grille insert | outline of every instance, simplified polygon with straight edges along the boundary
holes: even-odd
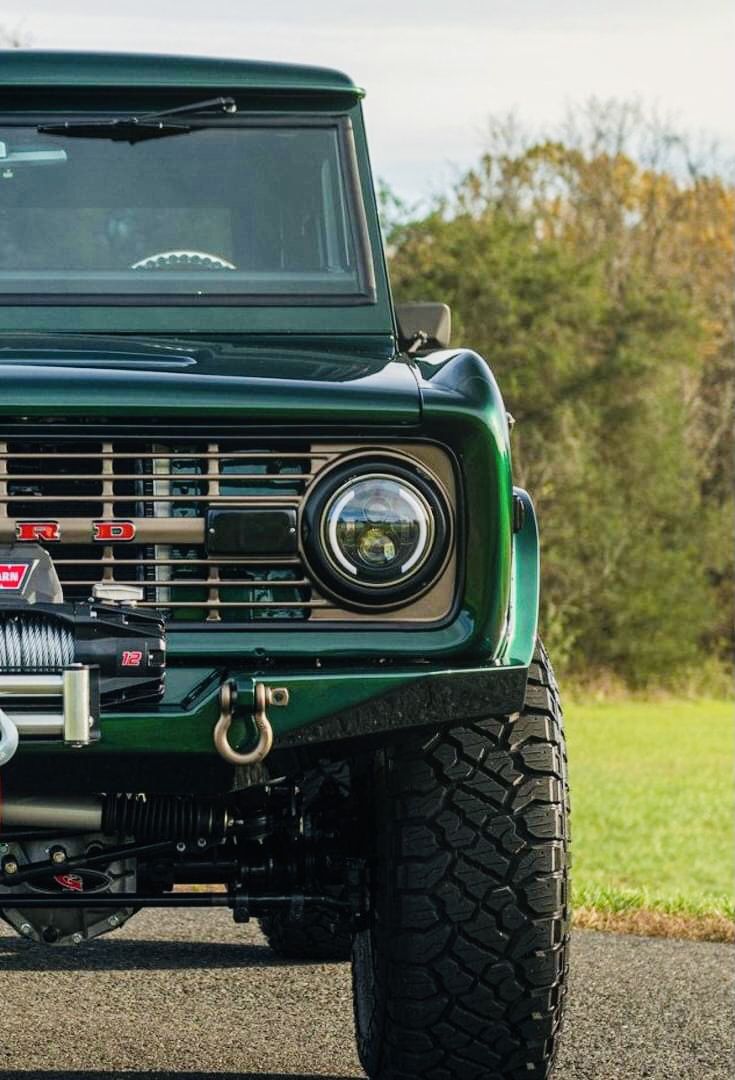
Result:
[[[310,445],[260,450],[230,436],[215,442],[190,439],[137,440],[129,436],[110,440],[0,438],[0,542],[13,542],[19,522],[58,522],[59,540],[44,542],[52,554],[67,599],[86,599],[96,581],[114,581],[141,586],[145,594],[140,606],[162,609],[172,624],[199,622],[249,622],[255,620],[307,620],[315,609],[330,609],[330,604],[317,594],[298,556],[254,557],[208,556],[205,540],[206,512],[219,507],[299,506],[316,475],[338,452],[314,452]],[[93,522],[132,522],[135,538],[125,543],[93,541]]]

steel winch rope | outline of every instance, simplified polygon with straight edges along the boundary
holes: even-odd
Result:
[[[74,634],[68,627],[37,617],[22,616],[0,617],[0,670],[60,669],[74,662]]]

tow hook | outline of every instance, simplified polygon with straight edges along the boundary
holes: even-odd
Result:
[[[258,733],[258,742],[252,750],[243,752],[234,749],[229,741],[229,733],[237,701],[237,692],[233,682],[224,682],[220,690],[220,716],[213,733],[214,744],[219,754],[230,764],[241,766],[257,764],[267,756],[273,746],[273,730],[267,714],[268,707],[286,707],[289,702],[289,691],[285,688],[270,688],[259,682],[254,685],[254,708],[253,717]]]

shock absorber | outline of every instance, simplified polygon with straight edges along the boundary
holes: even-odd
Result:
[[[159,841],[221,840],[234,823],[228,808],[219,803],[190,796],[153,796],[122,794],[111,794],[106,796],[75,799],[37,796],[8,798],[0,806],[0,817],[3,829],[21,828],[66,829],[102,833],[107,836],[121,836],[132,837],[141,842]]]
[[[105,835],[128,835],[142,842],[171,839],[185,841],[200,839],[219,840],[225,836],[232,823],[232,819],[226,808],[220,804],[190,796],[157,796],[149,797],[125,794],[113,794],[105,797],[102,809],[101,830]]]

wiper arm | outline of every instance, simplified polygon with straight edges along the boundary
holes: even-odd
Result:
[[[39,125],[36,130],[40,133],[72,137],[105,138],[115,141],[126,141],[132,143],[143,140],[189,133],[192,129],[191,125],[169,121],[170,117],[204,112],[213,108],[230,115],[237,112],[236,102],[231,97],[218,97],[213,99],[192,103],[168,110],[120,118],[94,120],[66,121]]]
[[[191,103],[172,109],[145,114],[140,119],[146,122],[177,115],[199,113],[211,109],[217,110],[229,114],[235,114],[237,110],[237,105],[233,97],[219,97],[200,102]]]

